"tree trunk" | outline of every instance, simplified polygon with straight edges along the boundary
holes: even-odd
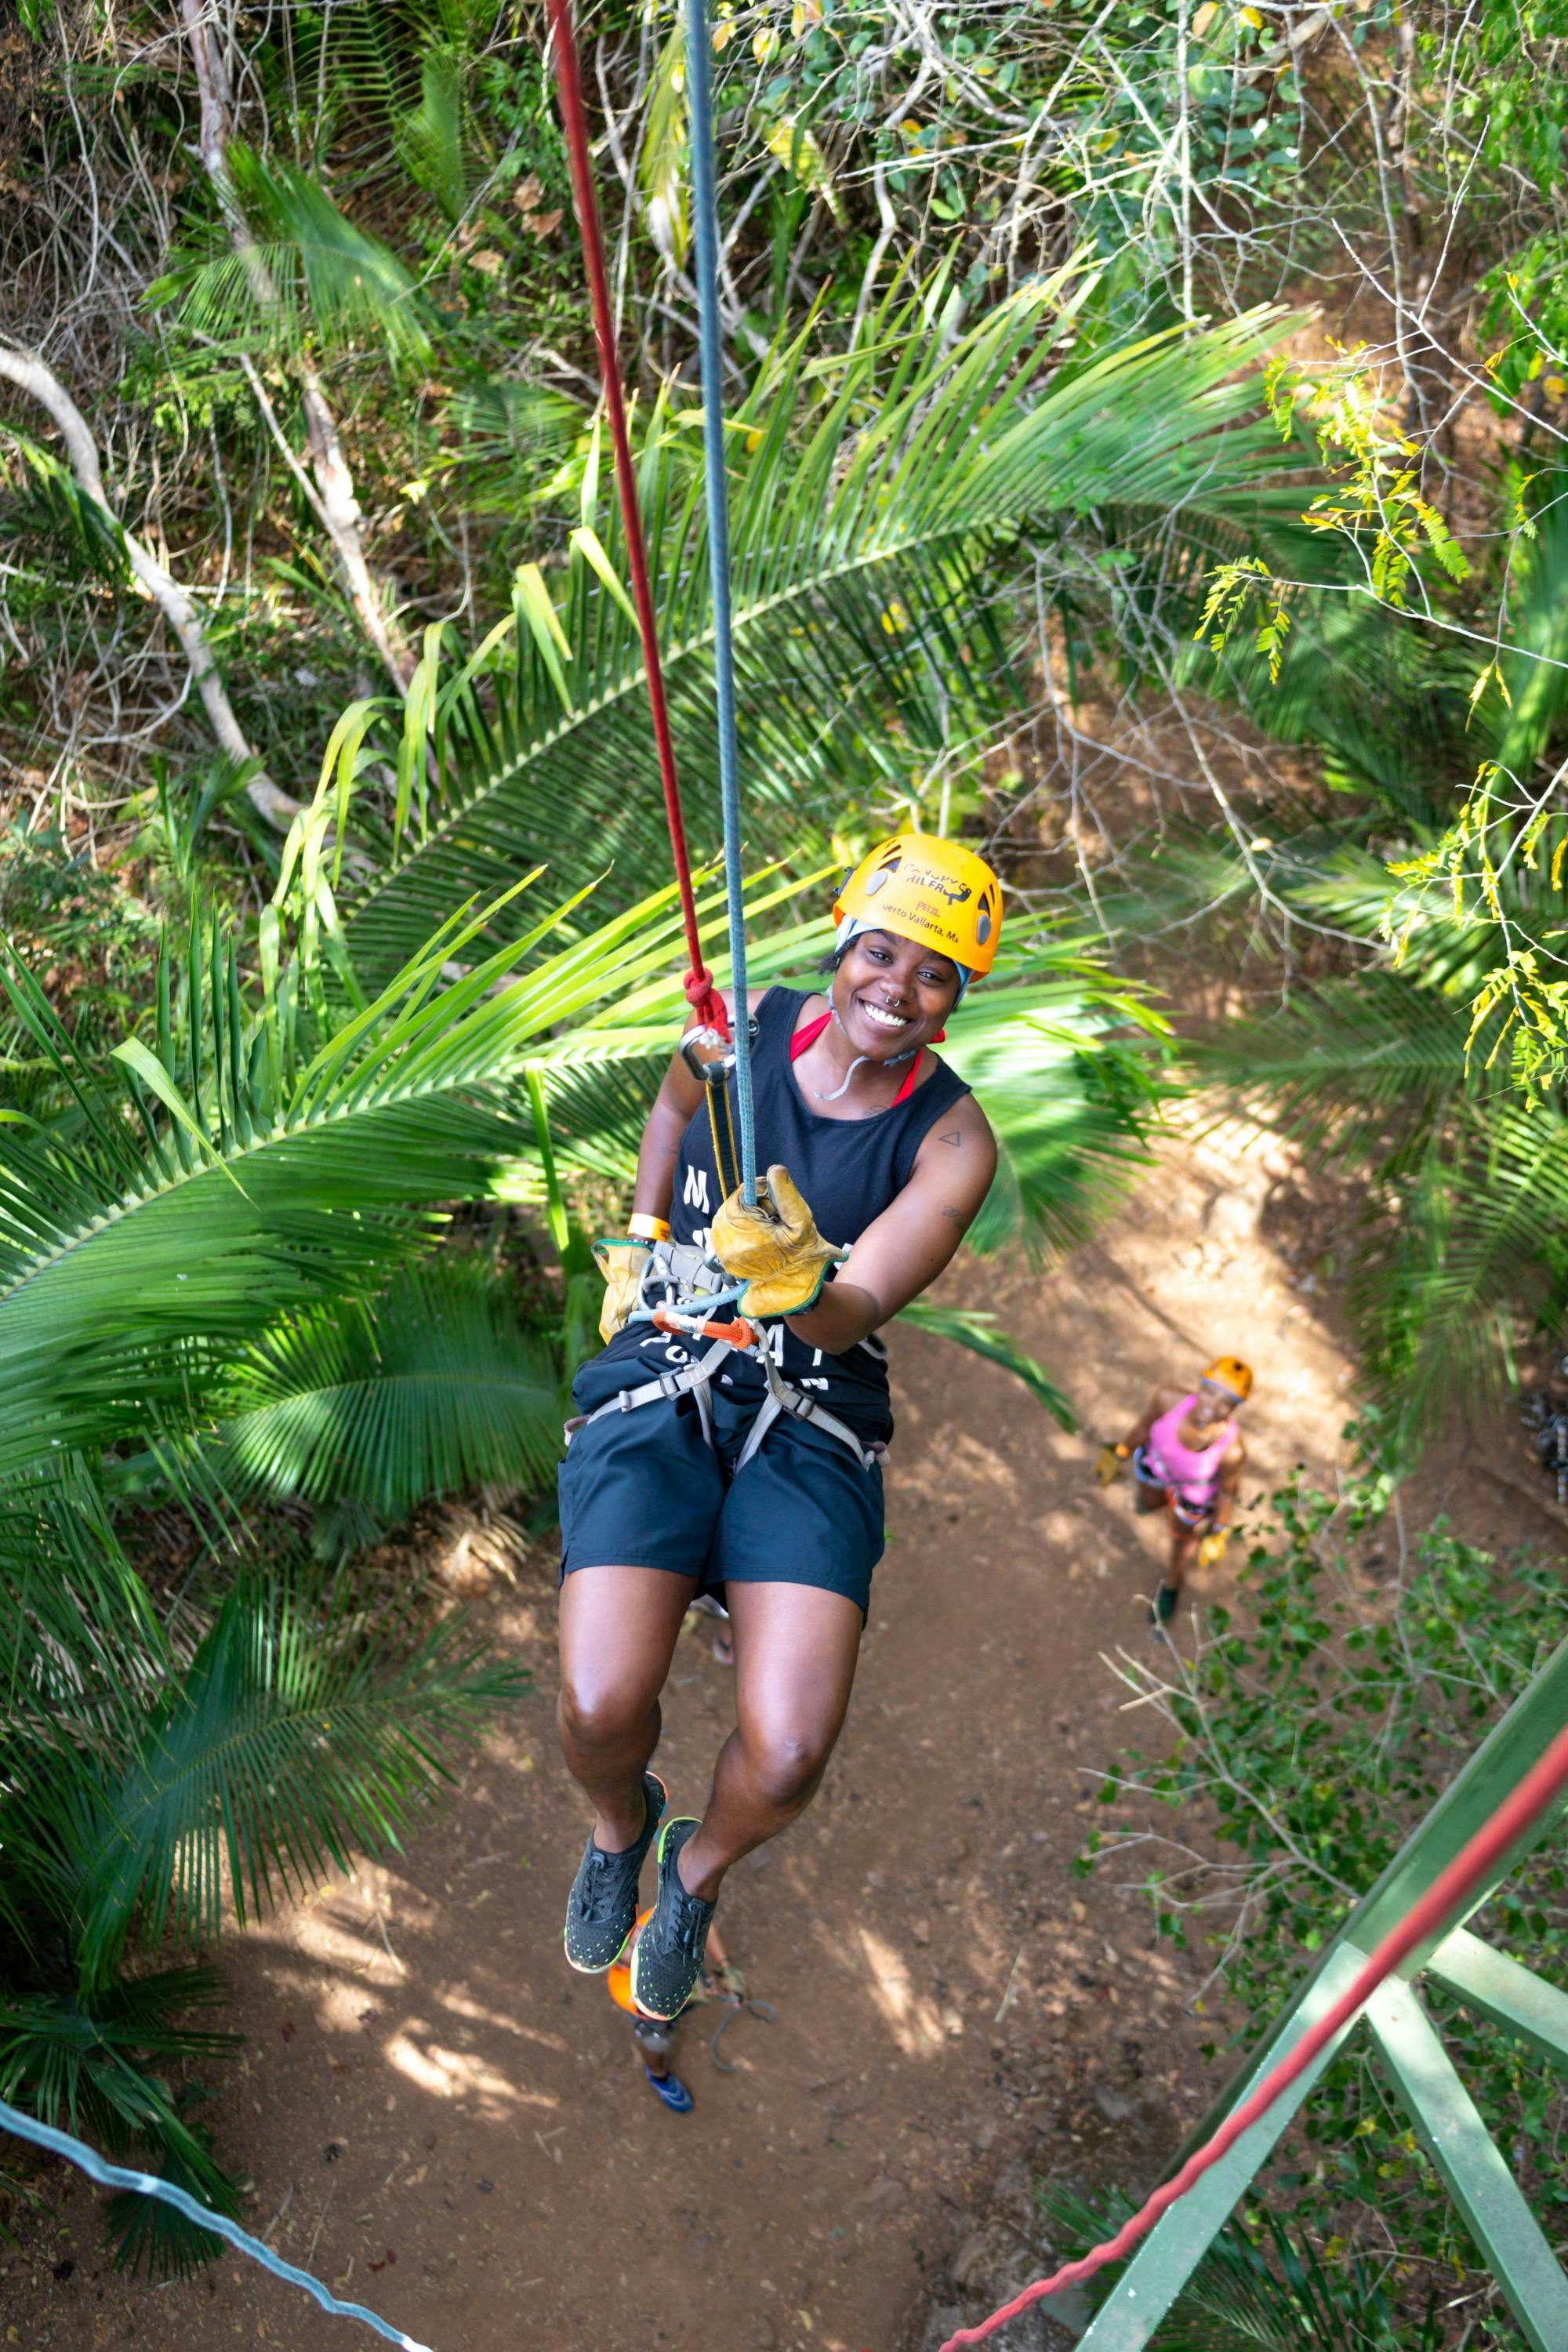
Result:
[[[362,515],[334,418],[317,372],[307,361],[301,368],[301,395],[313,485],[310,501],[334,550],[346,591],[363,628],[398,687],[405,695],[417,662],[415,654],[390,615],[393,600],[374,576],[364,549]],[[200,152],[205,167],[216,191],[231,241],[248,275],[257,300],[266,310],[275,306],[275,290],[264,259],[243,215],[228,168],[227,149],[232,131],[232,102],[217,31],[203,0],[180,0],[200,95]]]
[[[0,346],[0,374],[44,407],[62,436],[73,476],[83,494],[102,511],[123,545],[131,571],[176,634],[219,745],[237,763],[252,762],[257,757],[238,721],[205,636],[200,614],[190,597],[113,511],[105,495],[96,442],[79,409],[51,369],[38,357]],[[250,778],[245,789],[254,806],[271,824],[285,831],[300,805],[261,770]]]

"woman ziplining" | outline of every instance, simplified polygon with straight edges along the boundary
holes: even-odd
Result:
[[[965,1085],[930,1050],[971,980],[991,969],[1000,925],[1000,889],[991,868],[956,843],[910,834],[879,845],[845,882],[826,996],[773,987],[752,1003],[756,1125],[776,1160],[754,1205],[720,1178],[726,1127],[685,1054],[675,1055],[647,1123],[627,1235],[599,1245],[606,1279],[602,1351],[576,1377],[578,1414],[562,1471],[561,1737],[566,1761],[597,1814],[568,1900],[566,1957],[581,1971],[605,1970],[621,1956],[637,1917],[639,1875],[657,1835],[658,1896],[632,1955],[632,1998],[652,2018],[677,2016],[696,1985],[720,1885],[735,1862],[788,1825],[815,1792],[843,1724],[883,1536],[881,1457],[892,1430],[883,1326],[941,1274],[986,1196],[997,1161],[992,1129]],[[721,1587],[736,1652],[736,1726],[719,1754],[704,1813],[665,1820],[666,1788],[648,1768],[660,1734],[659,1700],[686,1611],[697,1594]],[[727,1313],[700,1315],[705,1350],[649,1319],[653,1301],[689,1302],[694,1292]]]
[[[708,26],[704,0],[688,0],[687,52],[715,695],[732,999],[703,967],[569,2],[549,0],[553,53],[689,968],[690,1023],[647,1123],[627,1234],[597,1247],[606,1279],[602,1351],[574,1382],[579,1412],[562,1468],[561,1734],[565,1759],[597,1815],[572,1889],[564,1934],[568,1960],[588,1973],[607,1969],[626,1949],[637,1919],[639,1874],[657,1834],[658,1893],[631,1957],[631,1999],[650,2018],[673,2020],[690,1998],[724,1873],[797,1815],[817,1785],[844,1719],[883,1530],[880,1461],[892,1428],[881,1328],[941,1273],[985,1197],[997,1162],[994,1136],[967,1087],[929,1051],[970,981],[992,968],[1001,923],[1001,888],[988,865],[954,843],[913,833],[884,843],[845,880],[826,998],[746,987]],[[665,1785],[648,1768],[659,1737],[659,1697],[688,1605],[715,1587],[727,1596],[736,1670],[736,1727],[720,1753],[705,1812],[667,1821]],[[759,1127],[773,1156],[763,1185],[755,1173]]]

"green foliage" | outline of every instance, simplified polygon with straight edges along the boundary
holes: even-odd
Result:
[[[142,1955],[210,1950],[230,1904],[240,1916],[350,1864],[353,1852],[395,1849],[400,1830],[450,1775],[446,1756],[491,1710],[516,1701],[528,1680],[484,1660],[456,1619],[431,1620],[348,1577],[331,1580],[277,1562],[232,1582],[182,1664],[131,1592],[116,1616],[94,1612],[118,1570],[107,1544],[94,1582],[58,1582],[47,1559],[8,1583],[0,1627],[7,1694],[0,1726],[9,1760],[0,1814],[7,1875],[0,1919],[0,2095],[141,2164],[150,2159],[202,2200],[236,2214],[242,2186],[215,2159],[207,2134],[186,2118],[200,2078],[174,2089],[167,2074],[229,2055],[236,2038],[188,2021],[222,1997],[220,1979],[205,1963],[145,1968]],[[126,2197],[108,2212],[118,2262],[163,2273],[211,2259],[211,2239]]]
[[[1072,1432],[1078,1425],[1070,1402],[1035,1360],[1021,1352],[996,1327],[996,1315],[984,1311],[947,1307],[922,1297],[902,1309],[898,1319],[957,1344],[1015,1374],[1063,1429]]]
[[[1242,2221],[1225,2223],[1151,2340],[1155,2352],[1298,2352],[1308,2343],[1318,2352],[1440,2352],[1443,2322],[1432,2304],[1419,2320],[1398,2309],[1378,2277],[1382,2267],[1335,2246],[1328,2262],[1309,2238],[1283,2225],[1275,2214],[1249,2203]],[[1115,2192],[1087,2199],[1051,2183],[1037,2192],[1054,2239],[1085,2252],[1113,2235],[1136,2209],[1131,2199]],[[1114,2263],[1098,2273],[1087,2290],[1097,2308],[1126,2267]]]
[[[381,240],[353,224],[321,184],[293,165],[261,158],[236,141],[227,152],[236,196],[247,220],[245,242],[235,251],[225,226],[221,245],[209,257],[184,262],[147,289],[150,305],[177,304],[180,323],[187,332],[235,349],[248,345],[291,357],[316,339],[329,350],[353,347],[364,340],[382,345],[395,362],[416,362],[429,352],[429,311],[411,273]]]
[[[1562,1633],[1557,1568],[1527,1559],[1500,1563],[1435,1522],[1405,1559],[1399,1518],[1387,1518],[1388,1480],[1361,1479],[1337,1501],[1296,1481],[1274,1496],[1272,1538],[1250,1551],[1237,1611],[1212,1609],[1194,1663],[1171,1683],[1132,1668],[1125,1678],[1154,1696],[1175,1737],[1167,1755],[1126,1749],[1100,1791],[1112,1822],[1090,1837],[1080,1870],[1136,1858],[1159,1934],[1206,1944],[1236,2024],[1227,2046],[1248,2045],[1293,1994],[1310,1958],[1337,1930],[1488,1730],[1552,1653]],[[1337,2060],[1302,2115],[1303,2152],[1289,2158],[1274,2186],[1332,2259],[1359,2205],[1434,2282],[1470,2272],[1476,2258],[1442,2187],[1365,2053]],[[1560,2089],[1520,2047],[1434,1990],[1432,1997],[1447,2046],[1550,2236],[1568,2223],[1568,2189],[1551,2153],[1563,2116]],[[1483,1932],[1551,1979],[1568,1972],[1568,1923],[1561,1855],[1551,1842],[1521,1864],[1479,1916]]]
[[[853,354],[816,358],[805,337],[763,366],[732,413],[731,506],[740,720],[752,837],[800,852],[802,822],[826,829],[844,797],[859,805],[921,787],[931,763],[952,765],[954,739],[973,761],[1016,694],[996,592],[1033,548],[1065,562],[1072,547],[1094,548],[1124,605],[1136,606],[1145,541],[1172,599],[1204,550],[1289,509],[1259,479],[1273,457],[1235,369],[1283,323],[1262,316],[1202,335],[1054,361],[1088,286],[1069,271],[999,306],[955,340],[941,330],[940,288],[889,302]],[[496,890],[532,856],[615,858],[634,877],[664,854],[657,779],[644,708],[641,656],[616,520],[601,513],[593,470],[563,573],[518,572],[511,610],[441,695],[430,740],[439,781],[412,809],[391,856],[376,838],[376,869],[346,900],[343,923],[357,959],[379,975],[425,934],[437,910]],[[641,482],[689,824],[700,845],[716,840],[718,803],[704,514],[689,452],[693,410],[659,408],[645,438]],[[1162,519],[1182,512],[1175,549]]]
[[[447,1250],[404,1275],[378,1300],[303,1311],[276,1326],[230,1369],[215,1452],[214,1471],[231,1493],[301,1496],[319,1506],[353,1503],[383,1525],[400,1521],[424,1498],[489,1486],[543,1489],[553,1475],[561,1436],[561,1374],[552,1349],[526,1324],[517,1293],[481,1255]]]

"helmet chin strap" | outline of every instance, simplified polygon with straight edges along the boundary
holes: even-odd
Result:
[[[828,1093],[813,1087],[814,1098],[826,1102],[835,1102],[844,1096],[859,1066],[876,1058],[867,1054],[861,1054],[855,1058],[839,1087]],[[889,1068],[910,1060],[921,1050],[918,1045],[885,1060],[879,1066]],[[831,1020],[842,1030],[843,1024],[830,993],[829,1000]]]

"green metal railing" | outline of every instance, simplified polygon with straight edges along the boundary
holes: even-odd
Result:
[[[1426,1974],[1553,2064],[1568,2065],[1568,1996],[1458,1925],[1434,1945],[1419,1948],[1279,2102],[1160,2221],[1129,2264],[1080,2342],[1083,2352],[1142,2352],[1225,2221],[1334,2058],[1356,2032],[1367,2032],[1380,2064],[1534,2352],[1568,2352],[1568,2281],[1423,2007],[1415,1979]],[[1564,1642],[1456,1779],[1324,1951],[1311,1975],[1179,2153],[1172,2170],[1211,2135],[1353,1979],[1381,1938],[1402,1918],[1568,1723],[1568,1642]],[[1562,1803],[1507,1855],[1469,1906],[1472,1916],[1563,1814]]]

